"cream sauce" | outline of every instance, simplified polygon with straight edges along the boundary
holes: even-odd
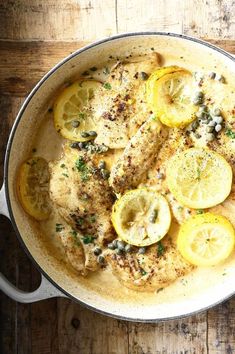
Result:
[[[67,263],[64,251],[58,236],[55,231],[55,223],[58,222],[58,215],[53,214],[49,220],[39,223],[40,232],[41,236],[47,247],[53,254],[69,271],[74,279],[105,297],[112,298],[127,303],[131,296],[132,301],[141,301],[145,303],[169,303],[183,300],[192,297],[198,292],[202,292],[216,284],[223,283],[225,276],[229,276],[233,274],[235,270],[235,254],[234,252],[225,263],[218,266],[207,268],[200,267],[196,269],[186,276],[178,280],[166,288],[154,293],[148,293],[143,296],[143,292],[138,292],[128,289],[121,285],[117,279],[112,274],[111,270],[107,268],[101,271],[91,274],[86,278],[79,276],[73,268]],[[64,141],[54,128],[53,121],[53,113],[46,112],[42,119],[42,123],[39,129],[35,140],[32,147],[36,149],[35,155],[42,156],[48,161],[56,159],[60,157],[62,152],[61,146]],[[193,67],[183,59],[176,61],[175,57],[169,58],[164,61],[164,65],[180,65],[192,70],[198,70],[197,66]],[[171,229],[170,233],[173,238],[177,234],[178,226],[174,225]],[[101,78],[103,70],[95,72],[96,78]],[[110,164],[113,157],[108,158]]]

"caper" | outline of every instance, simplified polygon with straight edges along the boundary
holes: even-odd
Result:
[[[109,249],[114,250],[116,247],[113,242],[111,244],[110,242],[107,246]]]
[[[103,179],[108,179],[110,175],[110,172],[109,171],[105,169],[101,169],[100,172]]]
[[[208,127],[215,127],[216,123],[214,120],[212,120],[208,123]]]
[[[207,137],[207,141],[210,142],[214,140],[215,139],[215,135],[212,133],[208,133]]]
[[[207,105],[203,104],[201,106],[200,104],[199,111],[202,112],[206,112],[208,108]]]
[[[115,251],[117,255],[122,255],[123,254],[123,250],[117,248]]]
[[[98,168],[101,169],[105,169],[106,165],[105,161],[101,160],[98,165]]]
[[[202,136],[198,133],[195,133],[194,135],[196,139],[200,139],[201,137]]]
[[[216,73],[214,72],[210,72],[209,75],[208,75],[210,79],[215,79],[216,75]]]
[[[212,133],[214,131],[214,127],[212,126],[207,126],[206,129],[207,134],[208,133]]]
[[[221,124],[217,124],[215,127],[215,131],[217,132],[221,131],[222,127],[222,125]]]
[[[71,122],[71,124],[73,128],[77,128],[80,124],[80,122],[76,120],[75,120]]]
[[[151,223],[155,223],[156,220],[158,215],[158,210],[156,209],[154,209],[151,214],[149,220]]]
[[[71,143],[70,146],[72,148],[79,148],[79,143],[77,142],[73,142],[75,143]]]
[[[158,171],[156,178],[157,176],[157,179],[161,180],[159,179],[164,179],[164,177],[165,177],[163,173],[159,172]]]
[[[144,79],[144,81],[148,79],[149,75],[145,72],[140,72],[140,76],[143,81]]]
[[[127,253],[131,253],[133,249],[132,245],[128,244],[125,246],[125,252]]]
[[[79,134],[81,134],[81,137],[85,138],[89,137],[89,133],[85,131],[83,131]]]
[[[115,248],[117,248],[118,240],[116,239],[114,240],[112,241],[114,242],[112,242]]]
[[[95,131],[89,131],[87,132],[88,136],[92,137],[96,137],[97,136],[97,132]]]
[[[194,99],[193,97],[193,101],[194,105],[199,105],[203,103],[204,95],[202,91],[200,91],[196,93]]]
[[[221,82],[221,83],[225,83],[225,77],[224,76],[220,74],[216,74],[216,75],[215,79]]]
[[[78,145],[81,150],[85,148],[86,147],[86,143],[84,142],[79,142]]]
[[[146,248],[144,247],[140,247],[138,251],[139,254],[145,254],[146,250]]]
[[[119,241],[119,239],[117,243],[117,248],[122,251],[126,250],[125,249],[125,243],[123,241]]]
[[[207,115],[204,111],[199,111],[196,113],[196,117],[201,120],[202,120],[206,119]]]
[[[213,112],[214,115],[216,116],[220,116],[221,114],[221,110],[219,108],[215,108]]]
[[[194,120],[192,123],[192,129],[195,130],[198,128],[199,124],[198,120]]]
[[[213,118],[214,122],[218,123],[216,124],[221,124],[223,121],[223,117],[221,116],[217,116]]]
[[[101,255],[99,255],[97,259],[98,263],[100,264],[104,264],[105,260],[105,258]]]
[[[98,247],[94,249],[94,254],[97,256],[101,254],[102,252],[102,250]]]

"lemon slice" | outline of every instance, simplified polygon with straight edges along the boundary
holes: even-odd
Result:
[[[35,157],[28,160],[22,164],[19,171],[17,187],[18,193],[19,198],[23,208],[26,212],[37,220],[44,220],[48,218],[50,214],[50,207],[48,187],[49,179],[49,173],[47,161],[40,157]]]
[[[70,86],[64,89],[55,101],[53,110],[54,114],[54,124],[56,129],[63,137],[73,141],[86,141],[95,137],[93,136],[82,136],[85,132],[94,131],[95,125],[93,118],[93,113],[92,109],[90,105],[90,101],[93,97],[95,92],[102,84],[96,81],[88,80],[86,81],[78,81],[74,83]]]
[[[179,202],[185,206],[196,209],[202,209],[211,207],[222,203],[230,193],[232,184],[232,168],[222,156],[208,149],[196,148],[191,148],[176,154],[168,161],[166,172],[166,182],[171,192]]]
[[[182,71],[183,69],[177,66],[168,66],[166,67],[160,67],[152,73],[146,82],[146,87],[147,99],[150,105],[154,102],[154,98],[156,81],[158,80],[165,75],[168,74],[179,71]]]
[[[204,213],[206,214],[197,215],[190,218],[181,226],[178,236],[177,245],[180,252],[185,259],[191,263],[198,266],[210,266],[218,264],[227,258],[231,253],[234,247],[235,235],[232,224],[224,217],[210,213]]]
[[[115,229],[120,238],[130,244],[138,246],[147,246],[157,242],[163,238],[169,230],[171,219],[170,209],[166,200],[162,195],[152,190],[145,188],[132,190],[123,195],[119,200],[117,200],[113,207],[112,216],[112,221]]]
[[[162,123],[170,127],[177,127],[182,128],[192,122],[195,118],[195,114],[198,109],[193,103],[192,100],[195,90],[193,77],[191,73],[184,69],[176,67],[169,67],[167,74],[167,67],[160,77],[156,73],[156,79],[154,76],[150,76],[150,82],[146,88],[147,98],[150,106]]]

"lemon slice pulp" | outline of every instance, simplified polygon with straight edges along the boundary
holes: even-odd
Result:
[[[232,168],[222,156],[208,149],[196,148],[191,148],[176,154],[169,160],[167,165],[166,176],[167,185],[171,192],[180,203],[188,207],[196,209],[202,209],[211,207],[221,203],[225,200],[230,193],[232,184]]]
[[[184,69],[176,67],[169,67],[172,68],[164,71],[160,77],[157,74],[154,82],[154,76],[151,76],[149,80],[153,80],[147,85],[147,91],[146,89],[149,105],[161,121],[164,124],[170,127],[177,127],[182,128],[193,121],[195,118],[195,114],[198,109],[192,102],[192,98],[195,90],[194,85],[194,80],[192,74],[188,71]]]
[[[102,85],[96,81],[88,80],[86,81],[79,81],[75,82],[71,85],[63,90],[56,100],[54,104],[54,122],[55,128],[63,137],[73,141],[86,141],[91,139],[95,137],[89,136],[83,136],[86,132],[90,131],[94,131],[95,125],[93,118],[93,112],[91,107],[90,102],[94,95],[96,90]]]
[[[234,247],[235,233],[232,225],[225,217],[206,212],[205,214],[197,215],[190,218],[181,226],[178,236],[177,243],[178,248],[183,257],[191,263],[198,266],[210,266],[218,264],[227,258],[231,253]]]
[[[138,246],[147,246],[157,242],[163,238],[169,230],[171,219],[170,209],[166,200],[162,195],[152,190],[145,188],[133,190],[126,193],[114,204],[112,214],[112,221],[115,229],[119,237],[130,244]]]
[[[40,157],[34,157],[24,162],[20,167],[17,184],[17,188],[19,199],[23,207],[26,212],[37,220],[44,220],[48,218],[51,210],[50,207],[48,186],[49,180],[49,173],[47,161]]]

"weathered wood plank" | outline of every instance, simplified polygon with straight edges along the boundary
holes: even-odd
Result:
[[[203,354],[207,353],[207,342],[206,344],[207,334],[206,313],[205,313],[180,320],[169,321],[156,324],[141,324],[129,323],[130,330],[129,345],[129,353],[134,354],[178,354],[186,353],[189,354]]]
[[[235,10],[234,1],[230,0],[192,0],[184,1],[178,0],[170,1],[160,0],[156,1],[152,0],[140,0],[136,1],[122,0],[117,0],[117,24],[118,32],[138,31],[147,30],[161,31],[182,33],[198,37],[217,38],[234,38],[235,26],[234,18],[235,14]]]
[[[28,42],[6,41],[0,41],[0,94],[6,94],[24,97],[42,77],[49,70],[57,63],[65,57],[88,43],[83,42],[50,42],[46,41],[38,42],[40,41]],[[235,53],[235,40],[208,40],[220,47],[232,53]]]
[[[0,39],[27,40],[93,40],[97,38],[107,37],[116,32],[115,0],[59,0],[36,0],[32,1],[24,0],[17,0],[13,1],[0,1]]]
[[[233,0],[193,0],[183,1],[179,0],[167,2],[163,0],[156,1],[152,0],[138,0],[134,1],[124,0],[68,0],[64,1],[60,0],[52,0],[48,1],[38,0],[31,2],[27,0],[3,1],[0,5],[0,15],[2,19],[0,23],[0,38],[6,39],[53,40],[92,40],[96,38],[101,38],[118,32],[150,30],[168,31],[198,36],[204,36],[212,38],[233,38],[233,34],[235,30],[235,24],[233,20],[235,14],[235,10]]]
[[[58,302],[58,332],[59,350],[58,354],[66,354],[69,347],[69,354],[129,354],[128,347],[128,323],[106,317],[91,311],[69,300],[59,299]]]
[[[218,354],[222,353],[227,354],[231,354],[235,352],[235,297],[229,301],[225,302],[224,304],[220,305],[215,308],[208,311],[208,345],[210,354]]]

